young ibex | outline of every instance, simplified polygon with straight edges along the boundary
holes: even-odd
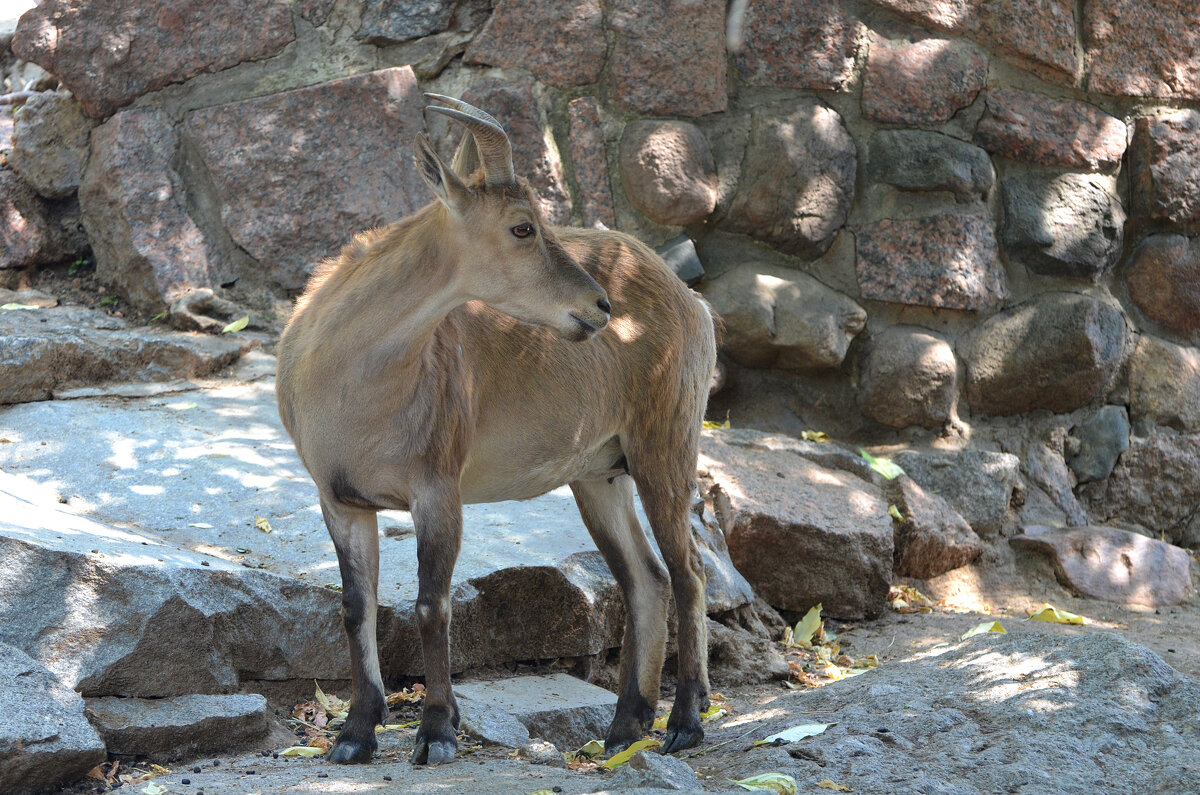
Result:
[[[670,753],[701,741],[700,713],[708,703],[704,578],[688,519],[700,428],[715,358],[714,317],[648,247],[618,232],[550,227],[543,223],[530,185],[515,176],[508,137],[493,117],[458,100],[430,94],[435,110],[468,128],[451,170],[442,163],[423,134],[416,143],[417,163],[437,200],[402,221],[360,235],[313,275],[278,346],[279,413],[318,489],[324,518],[337,552],[343,585],[343,616],[352,656],[352,707],[329,757],[334,762],[366,762],[376,748],[374,728],[388,716],[376,647],[378,556],[377,510],[411,510],[417,536],[419,592],[416,608],[426,676],[426,701],[411,760],[419,765],[453,759],[459,718],[449,673],[450,580],[461,542],[462,504],[531,498],[569,483],[588,530],[622,589],[627,608],[618,702],[605,747],[613,752],[644,736],[654,716],[664,655],[669,594],[674,592],[678,618],[678,687],[663,746]],[[667,566],[659,562],[635,516],[635,485]]]

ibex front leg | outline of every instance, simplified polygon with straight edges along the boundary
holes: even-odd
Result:
[[[457,747],[456,731],[459,724],[458,708],[451,688],[449,652],[450,590],[452,573],[461,544],[462,528],[462,510],[457,488],[447,487],[423,494],[413,502],[412,513],[417,535],[419,591],[416,610],[422,645],[426,686],[424,709],[412,756],[413,764],[435,764],[453,760]]]
[[[377,591],[379,560],[377,516],[374,511],[350,507],[323,497],[321,502],[324,518],[337,552],[342,581],[342,614],[350,648],[352,688],[351,707],[346,721],[327,758],[335,763],[361,763],[369,761],[377,747],[375,726],[385,721],[388,713],[380,672],[376,635]]]

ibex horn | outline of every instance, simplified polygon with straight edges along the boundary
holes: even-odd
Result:
[[[470,131],[475,141],[484,172],[486,185],[511,185],[515,180],[510,141],[502,126],[491,115],[460,100],[437,94],[425,93],[427,99],[443,103],[450,107],[428,106],[428,110],[439,113],[457,121]]]

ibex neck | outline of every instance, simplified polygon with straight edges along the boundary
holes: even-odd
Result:
[[[342,321],[335,333],[361,353],[359,360],[364,376],[375,376],[386,370],[415,366],[448,313],[469,299],[459,287],[457,263],[446,246],[440,244],[439,225],[441,207],[434,205],[392,226],[364,246],[351,263],[344,254],[341,268],[351,268],[339,278],[334,299],[342,305],[331,314]]]

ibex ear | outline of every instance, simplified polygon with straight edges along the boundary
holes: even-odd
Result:
[[[459,211],[465,207],[468,194],[467,188],[460,178],[444,165],[433,149],[428,136],[422,133],[417,138],[415,153],[415,160],[423,178],[441,202],[449,208]]]

